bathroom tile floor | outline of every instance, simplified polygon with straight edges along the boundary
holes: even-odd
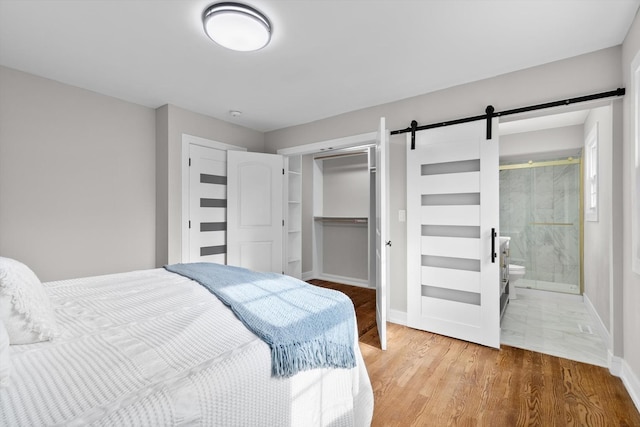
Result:
[[[557,298],[542,297],[528,295],[518,295],[517,299],[510,300],[501,323],[501,343],[507,345],[600,366],[607,367],[607,353],[606,346],[598,333],[595,325],[583,302],[562,298],[563,294],[556,294]]]

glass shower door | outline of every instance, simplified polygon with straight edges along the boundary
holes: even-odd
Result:
[[[502,165],[500,174],[501,222],[502,234],[510,237],[511,264],[525,265],[525,277],[516,283],[517,287],[575,294],[581,294],[580,275],[581,246],[580,209],[580,161],[572,159],[514,165]]]

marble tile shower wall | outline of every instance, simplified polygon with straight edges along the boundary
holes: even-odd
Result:
[[[580,164],[566,165],[525,168],[500,171],[500,226],[501,234],[512,238],[510,244],[512,264],[524,265],[526,269],[525,279],[576,285],[580,282]]]

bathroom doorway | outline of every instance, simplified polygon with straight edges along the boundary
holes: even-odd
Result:
[[[522,348],[601,366],[607,366],[606,334],[602,334],[601,322],[587,295],[590,289],[586,285],[581,262],[584,251],[584,224],[582,220],[581,161],[580,157],[564,157],[550,160],[539,160],[521,163],[503,163],[500,167],[500,214],[501,234],[510,236],[510,246],[511,264],[524,266],[525,274],[517,280],[510,279],[511,291],[517,296],[509,301],[501,326],[501,344]]]
[[[582,155],[585,142],[585,124],[590,116],[591,109],[583,109],[556,114],[525,118],[500,123],[500,235],[510,237],[510,264],[520,271],[510,285],[514,295],[530,291],[552,292],[578,296],[582,295],[584,290],[583,271],[583,228]]]
[[[612,109],[610,105],[592,104],[586,109],[545,116],[525,118],[500,123],[500,236],[510,236],[510,265],[520,265],[525,271],[519,270],[515,281],[510,278],[510,288],[515,291],[515,298],[509,300],[501,325],[501,343],[596,365],[607,366],[609,335],[603,319],[608,320],[611,293],[609,260],[611,251],[611,196],[613,169]],[[588,136],[594,128],[599,129],[598,180],[600,215],[597,221],[586,220],[585,213],[587,188],[586,157],[583,152]]]

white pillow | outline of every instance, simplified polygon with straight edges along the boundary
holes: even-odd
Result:
[[[50,300],[43,285],[32,270],[22,263],[13,259],[0,257],[0,318],[4,324],[11,344],[21,344],[32,343],[51,339],[58,334],[56,321]]]
[[[9,337],[3,322],[0,319],[0,388],[9,386],[11,370],[12,370],[11,362],[9,352],[10,348],[10,344]]]

